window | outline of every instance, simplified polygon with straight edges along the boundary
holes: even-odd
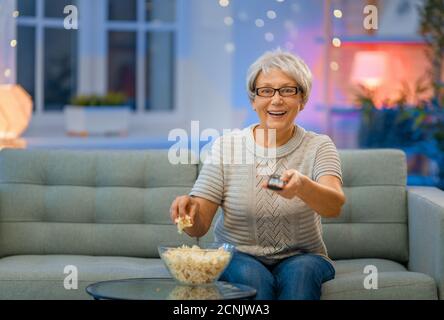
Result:
[[[124,93],[128,100],[127,102],[134,110],[135,106],[136,76],[136,32],[120,31],[108,31],[108,90],[111,91]]]
[[[36,15],[36,1],[34,0],[18,0],[17,3],[17,9],[19,12],[21,16],[28,16],[35,17]]]
[[[19,62],[17,65],[17,82],[21,84],[26,91],[34,98],[35,96],[35,54],[29,54],[35,52],[35,41],[36,39],[35,34],[36,34],[34,26],[19,26],[17,29],[17,38],[21,40],[17,42],[17,61]],[[34,111],[35,109],[35,103],[34,105]]]
[[[175,90],[174,79],[176,16],[176,0],[132,0],[128,1],[114,0],[108,0],[107,24],[106,24],[108,43],[107,52],[108,60],[108,90],[122,92],[127,96],[129,105],[140,112],[144,110],[172,110],[174,105],[174,94]]]
[[[62,109],[76,93],[77,73],[77,40],[78,36],[76,30],[64,30],[63,25],[63,7],[68,4],[77,4],[71,0],[17,0],[17,6],[20,16],[18,20],[17,33],[17,81],[30,93],[34,100],[34,111],[39,112]]]
[[[145,74],[149,76],[146,80],[146,86],[145,91],[150,98],[146,100],[145,108],[149,110],[167,108],[174,105],[174,65],[168,62],[174,59],[174,32],[156,32],[154,33],[146,33],[146,59],[145,63],[146,69]]]
[[[104,94],[111,91],[124,93],[127,98],[127,103],[137,114],[156,110],[173,111],[175,100],[175,76],[177,21],[176,17],[177,5],[176,0],[109,0],[100,1],[80,0],[17,0],[17,8],[19,15],[17,22],[17,81],[33,96],[35,113],[44,114],[48,112],[60,112],[73,96],[80,94]],[[79,18],[79,30],[65,30],[63,24],[66,16],[63,12],[65,5],[74,5],[78,8]]]

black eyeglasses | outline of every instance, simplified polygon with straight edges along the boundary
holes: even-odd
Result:
[[[298,87],[284,87],[276,89],[277,88],[266,87],[262,87],[260,88],[256,88],[255,92],[258,96],[265,97],[273,97],[277,91],[279,92],[280,96],[284,97],[288,97],[296,95],[300,92],[302,92],[302,90]]]

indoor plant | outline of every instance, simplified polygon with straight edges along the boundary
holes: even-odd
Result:
[[[388,101],[382,106],[376,107],[372,93],[363,89],[356,97],[356,101],[360,107],[361,114],[359,136],[359,146],[362,148],[396,148],[403,149],[409,155],[421,155],[436,162],[438,169],[437,176],[437,186],[444,190],[444,111],[443,102],[436,98],[421,99],[421,94],[430,91],[430,87],[426,86],[418,81],[412,93],[406,88],[400,92],[399,98],[393,101]],[[414,105],[406,101],[415,101]]]
[[[125,105],[126,98],[123,94],[111,92],[104,96],[94,95],[82,95],[72,98],[71,105],[65,106],[64,111],[66,132],[71,135],[85,136],[94,135],[124,135],[128,132],[130,113],[130,107]]]

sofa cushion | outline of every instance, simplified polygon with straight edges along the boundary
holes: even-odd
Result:
[[[171,278],[161,259],[150,259],[123,257],[86,256],[66,255],[23,255],[21,256],[11,256],[0,259],[0,299],[91,299],[85,290],[88,285],[100,281],[131,278]],[[78,289],[68,290],[64,288],[64,280],[70,273],[64,273],[64,268],[69,265],[76,266],[78,273]]]
[[[404,223],[328,223],[323,225],[323,237],[326,244],[329,257],[335,260],[346,259],[373,258],[380,258],[405,263],[408,258],[408,226]]]
[[[353,299],[362,300],[372,299],[403,300],[411,299],[418,300],[424,299],[431,300],[437,299],[437,288],[435,282],[431,277],[421,273],[410,272],[402,265],[393,261],[381,259],[354,259],[350,260],[335,260],[336,275],[334,279],[324,283],[322,289],[322,299],[329,300]],[[378,289],[366,289],[364,286],[364,280],[370,273],[364,273],[364,268],[368,265],[372,265],[376,267],[378,272]]]
[[[8,149],[0,151],[0,256],[48,254],[62,254],[114,256],[129,256],[143,258],[158,258],[157,249],[158,242],[191,242],[178,234],[176,226],[170,221],[169,208],[176,196],[189,193],[197,176],[197,164],[170,164],[167,150],[133,151],[77,151],[55,150],[20,150]]]
[[[150,259],[119,257],[80,256],[68,255],[45,255],[39,256],[29,255],[7,257],[0,259],[0,299],[91,299],[85,290],[88,285],[98,281],[132,278],[169,278],[170,275],[160,259]],[[419,273],[409,272],[402,265],[392,261],[380,259],[357,259],[353,260],[335,260],[336,278],[323,284],[322,293],[322,299],[437,299],[437,290],[434,280],[428,276]],[[373,265],[377,267],[379,274],[378,289],[374,290],[365,289],[363,285],[366,276],[363,272],[365,265]],[[63,283],[68,274],[64,274],[64,268],[69,265],[76,266],[78,271],[78,289],[65,290]]]
[[[407,170],[405,153],[400,150],[387,149],[371,150],[341,150],[340,154],[344,185],[344,191],[347,200],[339,216],[334,218],[322,218],[324,239],[327,247],[329,256],[333,259],[378,258],[392,260],[402,263],[408,262],[408,241],[406,187]]]

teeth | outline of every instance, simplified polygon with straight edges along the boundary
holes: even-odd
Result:
[[[283,115],[287,112],[269,112],[271,111],[267,112],[272,115]]]

